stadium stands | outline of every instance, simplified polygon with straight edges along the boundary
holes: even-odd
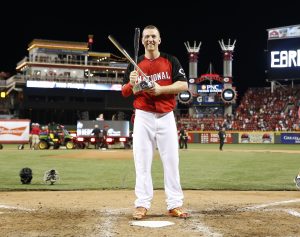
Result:
[[[300,121],[298,116],[298,112],[300,97],[300,86],[293,87],[288,87],[284,89],[278,87],[272,94],[269,88],[249,88],[243,97],[233,114],[224,116],[217,112],[212,107],[208,108],[196,109],[197,114],[192,116],[182,116],[177,119],[179,129],[184,125],[188,130],[201,131],[211,131],[218,130],[220,126],[226,126],[227,130],[256,131],[295,131],[299,130],[299,125]]]

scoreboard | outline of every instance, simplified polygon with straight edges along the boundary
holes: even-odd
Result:
[[[223,84],[208,85],[202,84],[198,84],[197,87],[197,95],[193,100],[193,105],[197,106],[206,105],[218,105],[222,104],[222,100],[220,99],[220,95],[223,89]]]
[[[296,26],[291,26],[269,29],[268,28],[267,63],[267,79],[273,80],[296,79],[300,79],[300,25],[294,25]]]

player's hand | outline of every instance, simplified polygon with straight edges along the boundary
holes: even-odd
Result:
[[[133,86],[136,84],[138,76],[139,75],[137,71],[135,70],[131,72],[129,76],[130,80],[130,82],[129,83]]]
[[[162,94],[162,85],[161,87],[158,83],[154,82],[154,86],[151,88],[146,90],[146,92],[152,95],[157,96]]]

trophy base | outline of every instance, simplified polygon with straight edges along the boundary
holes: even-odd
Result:
[[[154,83],[151,81],[142,81],[139,83],[134,85],[133,90],[134,93],[145,90],[150,89],[154,87]]]

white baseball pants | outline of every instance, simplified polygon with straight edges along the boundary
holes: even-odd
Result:
[[[148,210],[151,206],[151,201],[153,197],[153,187],[151,171],[152,162],[155,150],[157,146],[163,166],[164,174],[164,186],[166,197],[167,209],[169,210],[183,205],[183,192],[180,184],[179,165],[178,137],[176,124],[173,111],[164,114],[143,111],[137,109],[135,113],[133,136],[133,151],[136,175],[135,194],[137,198],[135,201],[135,207],[144,207]]]

